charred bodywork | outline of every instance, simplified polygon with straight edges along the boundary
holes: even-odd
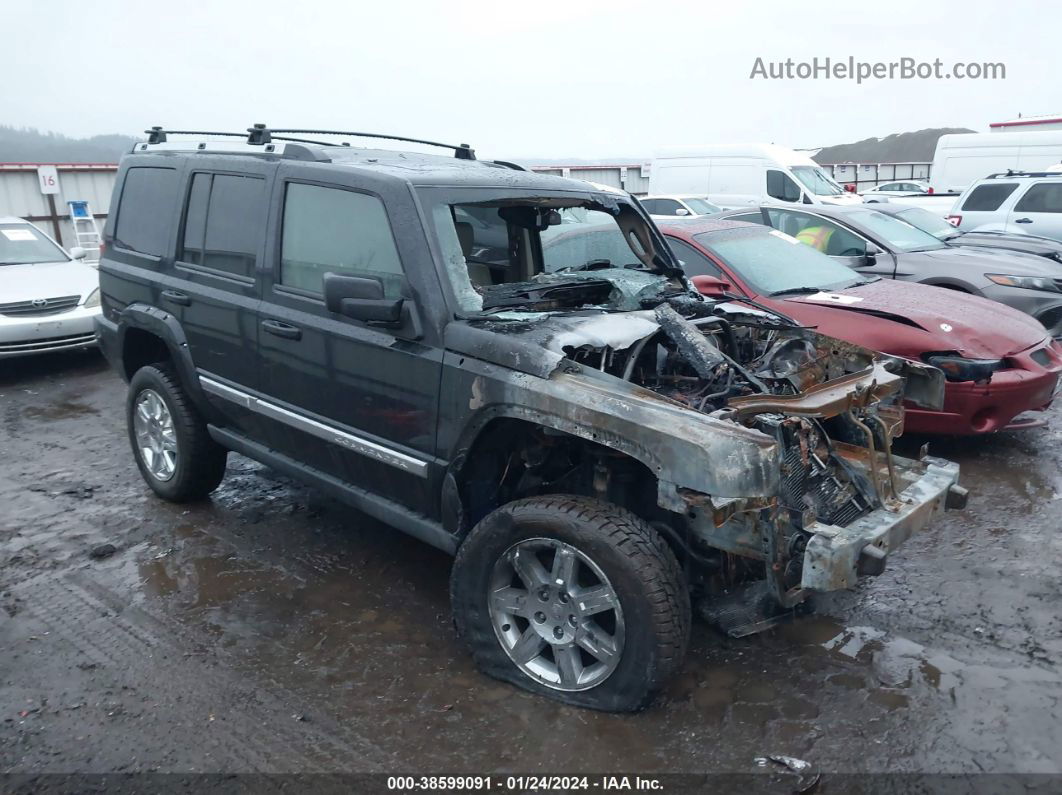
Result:
[[[447,348],[477,361],[468,389],[481,418],[517,417],[544,429],[538,437],[505,441],[508,454],[491,459],[485,468],[505,471],[500,483],[485,475],[481,484],[495,500],[539,490],[588,491],[613,501],[633,502],[684,555],[693,579],[715,591],[758,580],[775,607],[792,607],[814,592],[850,587],[860,574],[880,574],[886,556],[938,511],[963,504],[957,465],[937,459],[907,460],[891,454],[892,440],[903,431],[903,398],[932,409],[943,399],[944,378],[936,368],[877,354],[744,306],[693,301],[678,295],[645,310],[617,313],[588,309],[517,321],[452,324],[447,330]],[[473,523],[487,508],[473,475],[463,497]],[[465,451],[455,464],[475,472],[479,448]],[[640,489],[652,482],[652,496]]]

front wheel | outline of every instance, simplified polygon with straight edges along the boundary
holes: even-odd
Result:
[[[572,496],[545,496],[519,500],[495,510],[473,529],[459,550],[450,579],[456,630],[468,644],[479,667],[488,675],[569,704],[611,711],[631,711],[643,708],[683,662],[690,632],[690,605],[684,578],[674,555],[656,531],[631,512],[601,500]]]

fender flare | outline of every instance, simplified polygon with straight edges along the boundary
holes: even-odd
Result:
[[[162,309],[143,303],[132,303],[120,311],[118,321],[118,348],[123,354],[119,360],[120,373],[127,382],[134,374],[125,371],[124,357],[126,334],[131,329],[138,329],[149,333],[163,341],[170,353],[171,360],[176,369],[182,385],[198,408],[209,410],[209,405],[199,383],[199,379],[192,359],[186,336],[177,318]]]

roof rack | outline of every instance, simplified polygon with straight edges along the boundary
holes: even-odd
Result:
[[[1008,169],[1008,171],[990,174],[987,179],[1022,177],[1062,177],[1062,171],[1048,171],[1030,172]]]
[[[276,140],[327,146],[340,146],[344,144],[339,143],[292,137],[291,134],[302,135],[338,135],[352,137],[363,137],[406,142],[451,149],[457,159],[476,160],[475,152],[469,144],[463,143],[456,145],[448,144],[422,139],[384,134],[350,131],[307,129],[270,129],[264,124],[256,123],[244,133],[212,131],[169,130],[156,126],[144,132],[149,135],[148,144],[166,143],[169,135],[202,135],[228,137],[246,137],[246,144],[251,145],[266,145]]]

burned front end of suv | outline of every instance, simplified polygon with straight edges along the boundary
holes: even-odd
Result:
[[[584,493],[627,507],[651,523],[681,557],[690,583],[725,605],[724,595],[752,587],[746,597],[767,606],[760,614],[719,620],[742,635],[819,592],[852,587],[860,575],[880,574],[890,553],[943,509],[964,504],[956,464],[925,456],[916,461],[894,456],[891,443],[903,430],[903,400],[934,409],[943,401],[944,378],[934,367],[865,350],[746,304],[706,301],[690,289],[678,263],[643,212],[623,195],[591,190],[585,195],[524,195],[516,191],[431,194],[439,246],[462,317],[447,325],[445,347],[459,364],[444,373],[444,394],[471,394],[468,405],[451,406],[441,419],[467,424],[453,457],[455,522],[473,524],[497,501],[541,493]],[[504,419],[533,430],[501,440]]]

